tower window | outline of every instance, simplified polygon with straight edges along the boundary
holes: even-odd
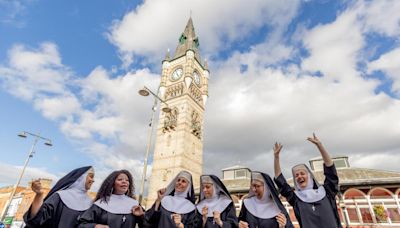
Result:
[[[194,45],[197,49],[199,46],[199,40],[200,39],[196,38],[192,41],[194,41]]]
[[[184,34],[182,34],[179,39],[179,42],[180,44],[184,44],[187,38]]]

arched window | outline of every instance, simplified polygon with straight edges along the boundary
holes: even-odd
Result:
[[[388,222],[396,223],[400,223],[400,217],[397,206],[394,196],[393,192],[385,188],[380,187],[376,187],[376,188],[371,189],[368,194],[370,197],[371,202],[375,215],[376,218],[379,223],[390,223]]]

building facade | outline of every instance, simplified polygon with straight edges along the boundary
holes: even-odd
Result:
[[[6,211],[5,204],[1,202],[4,200],[8,200],[13,189],[13,186],[8,186],[6,187],[0,188],[0,193],[7,195],[6,199],[3,196],[2,198],[3,194],[0,195],[0,210],[6,213],[5,220],[6,225],[12,225],[9,227],[20,227],[23,223],[23,217],[24,213],[28,210],[34,198],[35,194],[30,187],[25,187],[19,186],[15,194],[7,211]],[[40,179],[45,196],[49,192],[52,181],[51,179],[44,179]],[[32,185],[29,181],[28,186]]]

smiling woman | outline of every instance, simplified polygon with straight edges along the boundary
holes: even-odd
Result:
[[[118,227],[122,228],[135,227],[137,223],[141,228],[143,225],[143,217],[144,213],[142,208],[134,198],[133,191],[134,193],[133,178],[129,171],[125,170],[119,170],[112,173],[104,180],[96,197],[94,205],[85,212],[79,219],[80,224],[79,227],[83,228],[90,227],[101,228]]]
[[[195,199],[192,175],[186,171],[180,171],[177,175],[166,188],[161,189],[157,192],[158,196],[157,200],[150,209],[146,211],[145,220],[151,227],[168,228],[184,228],[182,227],[189,228],[198,227],[199,219],[195,210],[196,208],[194,204]]]
[[[243,200],[243,202],[239,217],[239,228],[256,227],[266,227],[293,228],[293,224],[291,222],[288,214],[279,197],[279,195],[275,187],[271,178],[267,174],[259,172],[251,172],[251,186],[247,198]]]
[[[88,166],[73,170],[58,181],[43,200],[43,191],[41,185],[40,180],[36,180],[32,182],[32,191],[36,193],[31,206],[24,216],[26,227],[61,228],[65,228],[76,227],[79,216],[92,205],[92,201],[87,194],[87,192],[93,183],[94,171],[92,167]]]
[[[324,170],[325,180],[323,185],[320,185],[307,166],[303,164],[296,165],[292,169],[295,191],[288,184],[281,171],[279,157],[282,148],[281,144],[275,142],[274,151],[275,184],[276,183],[282,196],[284,196],[293,208],[297,219],[301,227],[306,228],[335,228],[342,227],[341,225],[336,202],[336,196],[339,190],[338,184],[339,180],[334,163],[318,138],[313,133],[313,137],[306,138],[318,148],[324,162]]]

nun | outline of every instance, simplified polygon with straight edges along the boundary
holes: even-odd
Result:
[[[318,138],[313,133],[313,137],[309,137],[307,140],[316,145],[324,161],[324,170],[325,180],[323,185],[320,185],[308,167],[304,164],[297,165],[292,168],[292,172],[294,185],[294,190],[289,186],[281,171],[279,159],[280,152],[282,148],[281,144],[275,142],[274,151],[274,159],[275,181],[281,193],[293,207],[295,215],[301,227],[306,228],[335,228],[342,227],[340,221],[335,198],[338,192],[338,185],[339,181],[335,166],[330,156]]]
[[[196,212],[196,208],[194,204],[195,198],[192,177],[190,173],[186,171],[181,171],[169,184],[166,188],[161,189],[157,191],[158,196],[154,204],[145,214],[145,221],[150,227],[159,228],[189,228],[198,227],[199,221],[198,215]]]
[[[139,205],[138,201],[134,199],[134,188],[132,175],[126,170],[119,170],[111,173],[103,182],[96,196],[94,204],[84,213],[82,215],[79,220],[80,223],[79,228],[110,228],[130,228],[138,226],[143,228],[143,217],[144,213],[142,207]]]
[[[255,228],[259,227],[268,228],[293,228],[293,227],[288,214],[280,199],[277,191],[270,176],[264,173],[258,172],[251,172],[251,187],[247,197],[243,201],[241,211],[239,217],[239,228]]]
[[[94,181],[94,169],[90,166],[75,169],[60,179],[43,200],[43,192],[40,180],[33,181],[31,186],[33,191],[35,192],[35,196],[29,210],[24,215],[24,222],[26,223],[26,227],[31,228],[37,227],[46,228],[70,228],[77,227],[79,218],[83,212],[90,208],[93,202],[87,193]]]
[[[217,228],[221,227],[226,228],[234,228],[238,227],[238,220],[236,214],[236,210],[232,199],[228,191],[225,186],[217,176],[211,175],[202,175],[200,178],[200,198],[198,203],[196,207],[198,211],[202,216],[202,221],[201,223],[203,228]]]

